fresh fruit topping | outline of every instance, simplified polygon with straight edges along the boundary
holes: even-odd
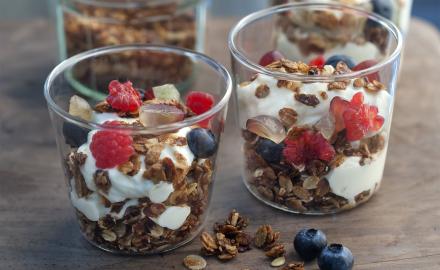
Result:
[[[384,118],[378,114],[378,110],[377,106],[364,104],[364,97],[362,93],[358,92],[353,96],[351,101],[343,100],[342,98],[338,97],[333,98],[330,105],[330,110],[335,118],[335,126],[336,132],[338,132],[345,128],[346,130],[346,137],[348,141],[356,141],[361,139],[366,136],[370,132],[376,132],[380,130],[384,123]]]
[[[174,100],[179,101],[180,99],[180,94],[177,88],[172,84],[167,84],[161,86],[153,87],[152,92],[153,90],[153,96],[158,99],[165,100]]]
[[[197,91],[190,91],[186,98],[186,104],[195,114],[199,115],[209,110],[213,107],[215,101],[213,96],[210,94],[205,92]]]
[[[113,109],[125,112],[133,112],[138,110],[142,103],[140,93],[134,89],[131,82],[129,81],[122,83],[116,80],[112,80],[108,86],[109,94],[106,100],[110,105]]]
[[[377,64],[377,61],[373,60],[367,60],[360,63],[354,67],[353,68],[352,70],[354,71],[358,71],[366,69]],[[369,74],[365,77],[371,82],[373,82],[375,80],[380,81],[380,77],[378,72],[370,74]]]
[[[133,142],[132,137],[125,132],[121,131],[106,130],[102,130],[97,132],[93,135],[92,140],[90,147],[91,152],[96,161],[96,167],[101,169],[105,169],[112,168],[128,161],[130,157],[134,152],[132,144]],[[103,125],[110,127],[118,126],[118,121],[113,121],[111,122],[107,122]]]
[[[392,9],[393,11],[392,5],[392,1],[390,0],[372,0],[373,10],[373,12],[378,14],[388,19],[391,19],[392,17]]]
[[[146,90],[143,93],[143,100],[146,101],[155,99],[155,96],[152,88],[150,88]]]
[[[264,67],[276,61],[283,59],[284,57],[279,51],[273,50],[274,51],[270,51],[263,55],[259,61],[259,65]]]
[[[283,148],[283,144],[277,144],[272,141],[267,139],[261,138],[258,142],[256,148],[256,152],[266,161],[270,163],[277,163],[281,160]]]
[[[320,68],[318,69],[322,69],[324,66],[326,62],[324,56],[322,55],[320,55],[310,61],[309,64],[309,66],[314,66]]]
[[[343,62],[351,69],[356,65],[354,61],[351,57],[344,55],[334,55],[327,59],[327,60],[325,63],[325,65],[330,65],[336,68],[336,65],[341,61]]]
[[[198,158],[207,158],[211,156],[216,153],[217,148],[217,144],[216,139],[213,133],[209,130],[201,128],[195,128],[190,131],[187,135],[187,139],[188,145],[193,154]]]
[[[180,109],[175,106],[166,104],[149,104],[147,103],[140,108],[139,119],[142,124],[146,127],[152,127],[176,122],[184,120],[185,113]]]
[[[278,144],[284,140],[286,136],[286,132],[284,127],[280,120],[272,116],[266,115],[260,115],[255,117],[248,119],[246,123],[246,129],[251,132],[261,137],[266,138]]]
[[[352,253],[349,249],[344,246],[340,244],[331,244],[324,248],[318,258],[318,265],[320,270],[352,270],[354,262],[354,258]]]
[[[90,121],[92,117],[92,109],[88,102],[82,98],[76,95],[75,95],[71,97],[69,104],[69,114],[73,116],[76,116],[85,120]]]
[[[318,257],[321,252],[327,245],[327,240],[325,234],[321,230],[313,229],[303,229],[295,236],[294,243],[294,247],[297,253],[302,259],[306,261],[310,261]]]
[[[87,142],[87,138],[89,130],[85,128],[80,127],[74,124],[68,122],[64,122],[63,125],[62,129],[65,140],[66,143],[71,146],[71,147],[76,148]]]
[[[331,144],[323,137],[321,133],[308,130],[304,130],[294,138],[288,138],[284,141],[285,143],[285,147],[283,151],[283,155],[286,160],[292,164],[297,166],[306,165],[315,160],[319,160],[329,162],[333,159],[335,155],[335,151]]]

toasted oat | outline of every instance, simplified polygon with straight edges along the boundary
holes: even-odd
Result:
[[[101,235],[104,240],[109,242],[113,242],[117,240],[117,236],[113,231],[107,230],[103,230],[105,231],[102,231]]]
[[[296,100],[304,104],[305,105],[315,107],[320,103],[319,99],[315,96],[317,95],[309,94],[298,94],[298,93],[294,96]]]
[[[286,261],[284,256],[280,256],[282,257],[275,258],[271,263],[271,266],[274,267],[279,267],[285,264]]]
[[[124,174],[131,176],[133,176],[137,174],[139,172],[141,164],[140,159],[138,155],[134,155],[130,157],[129,161],[126,162],[118,166],[118,170]]]
[[[285,249],[283,244],[275,244],[269,248],[265,253],[266,256],[270,258],[277,258],[283,256],[285,253]]]
[[[300,88],[302,84],[301,82],[292,81],[290,80],[278,80],[277,83],[277,87],[282,88],[286,88],[294,92],[299,92]]]
[[[298,114],[297,113],[294,109],[288,108],[281,108],[283,109],[279,110],[279,117],[284,127],[289,128],[295,124],[296,123]]]
[[[314,189],[316,189],[318,184],[320,180],[320,178],[316,176],[308,176],[304,181],[302,187],[307,190]]]
[[[302,213],[307,211],[307,208],[303,205],[302,201],[294,198],[289,198],[287,199],[286,200],[286,205],[290,208],[299,212]]]
[[[270,88],[265,84],[262,84],[258,86],[255,91],[255,96],[258,98],[264,98],[268,96],[270,92]]]
[[[97,188],[107,193],[111,186],[111,182],[109,178],[108,173],[107,171],[99,170],[97,170],[94,174],[93,176],[94,182]]]
[[[366,84],[366,82],[364,78],[358,78],[354,80],[353,85],[353,86],[357,88],[364,87]]]
[[[302,270],[306,269],[304,267],[304,263],[300,262],[292,262],[294,263],[290,263],[282,268],[281,270]]]
[[[380,82],[376,80],[373,80],[373,82],[368,82],[364,87],[365,90],[371,93],[375,93],[385,89],[385,85]]]
[[[323,197],[324,196],[330,192],[330,187],[328,182],[326,178],[320,180],[315,191],[315,196],[319,197]]]
[[[280,234],[279,232],[274,232],[271,226],[269,225],[261,225],[255,234],[254,241],[254,243],[256,247],[264,249],[271,246],[279,240]]]
[[[187,269],[194,270],[202,270],[206,268],[207,264],[206,260],[202,257],[198,255],[189,255],[184,258],[183,263]]]
[[[328,89],[329,91],[334,90],[345,90],[347,86],[347,83],[343,81],[335,81],[337,82],[332,82],[328,84]]]
[[[110,104],[106,103],[108,102],[104,100],[105,101],[99,102],[99,103],[95,105],[94,110],[95,108],[95,111],[103,113],[108,112],[113,112],[115,111],[111,108]]]

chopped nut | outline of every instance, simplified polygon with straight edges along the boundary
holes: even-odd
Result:
[[[207,232],[203,232],[200,237],[202,244],[202,251],[204,251],[206,255],[215,255],[218,251],[218,246],[216,242],[212,236]]]
[[[111,186],[111,183],[107,171],[99,170],[97,170],[94,174],[94,178],[93,176],[94,182],[97,188],[107,193]]]
[[[300,200],[293,198],[288,198],[286,201],[286,205],[291,208],[301,213],[305,212],[307,211],[307,207],[306,209],[303,204]]]
[[[277,87],[282,88],[284,88],[283,87],[293,91],[294,92],[298,92],[301,86],[301,82],[292,81],[288,80],[278,80],[277,85]]]
[[[328,99],[328,95],[327,92],[323,91],[322,92],[321,90],[320,95],[323,100],[327,100]]]
[[[298,114],[297,113],[296,111],[290,108],[282,108],[278,113],[282,124],[283,124],[284,127],[289,128],[293,126],[296,123]]]
[[[307,202],[311,200],[312,198],[310,194],[307,190],[300,186],[294,186],[292,191],[295,196],[301,200],[305,202]]]
[[[330,187],[328,181],[325,179],[321,179],[319,182],[315,191],[315,196],[319,197],[323,197],[324,196],[328,193],[330,192]]]
[[[280,233],[278,232],[274,232],[271,226],[269,225],[263,225],[261,226],[260,226],[255,234],[254,241],[255,246],[259,248],[263,248],[264,249],[272,245],[279,239]]]
[[[149,207],[144,208],[144,210],[143,211],[146,216],[155,218],[161,215],[166,209],[164,205],[162,204],[154,203],[150,205],[149,206]]]
[[[321,102],[319,100],[315,95],[311,94],[295,94],[295,99],[300,102],[304,104],[305,105],[315,107]]]
[[[311,176],[307,178],[306,178],[303,183],[303,188],[307,190],[314,189],[316,189],[318,184],[320,180],[320,178],[316,176]]]
[[[353,86],[357,88],[364,87],[366,83],[365,79],[363,78],[358,78],[354,80],[353,85]]]
[[[270,92],[270,88],[265,84],[261,84],[256,88],[255,95],[258,98],[264,98],[268,96]]]
[[[191,270],[202,270],[206,268],[207,264],[206,260],[202,257],[197,255],[189,255],[184,258],[183,263],[185,266],[186,267]]]

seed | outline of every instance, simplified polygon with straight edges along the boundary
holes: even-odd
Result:
[[[184,258],[183,263],[187,268],[187,269],[194,270],[201,270],[206,268],[207,264],[206,260],[202,257],[197,255],[189,255]]]
[[[273,267],[277,267],[281,266],[285,264],[285,257],[283,256],[284,257],[279,257],[275,259],[271,262],[271,266]]]

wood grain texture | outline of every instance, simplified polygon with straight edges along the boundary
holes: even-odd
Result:
[[[382,188],[368,203],[354,210],[333,216],[313,217],[298,216],[284,213],[265,206],[250,195],[242,184],[237,163],[239,156],[232,109],[219,157],[219,166],[209,218],[207,225],[209,230],[215,220],[225,217],[233,207],[252,219],[249,230],[253,232],[261,224],[268,223],[281,232],[283,241],[287,244],[288,259],[296,259],[291,244],[294,235],[301,227],[310,226],[321,228],[332,242],[341,242],[350,247],[355,256],[357,269],[427,269],[440,269],[440,145],[440,109],[438,63],[440,56],[440,40],[438,31],[421,21],[414,20],[409,34],[404,63],[398,88],[389,153]],[[56,47],[52,29],[44,20],[20,24],[0,23],[0,38],[2,45],[0,52],[0,236],[0,269],[183,269],[182,260],[187,254],[199,253],[199,239],[169,254],[161,256],[139,257],[115,256],[96,249],[82,239],[68,199],[46,107],[42,93],[44,79],[56,61]],[[208,259],[209,269],[248,269],[258,270],[271,269],[268,262],[260,251],[255,249],[240,255],[234,261],[224,264],[212,258]],[[226,65],[229,61],[226,43],[227,32],[231,23],[215,22],[208,27],[208,53]],[[316,263],[310,263],[306,269],[317,269]]]

